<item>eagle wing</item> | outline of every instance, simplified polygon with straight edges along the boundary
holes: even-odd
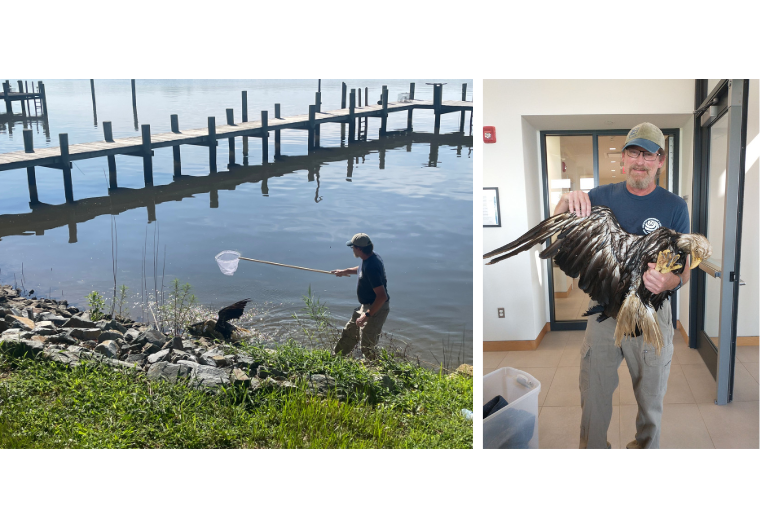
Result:
[[[612,317],[616,315],[631,279],[632,273],[624,268],[628,253],[637,237],[624,231],[609,208],[602,206],[593,206],[589,217],[581,217],[569,212],[556,215],[545,220],[516,240],[483,256],[487,258],[503,254],[487,263],[493,264],[527,250],[557,234],[556,240],[539,254],[542,259],[553,258],[558,267],[571,278],[579,278],[578,287],[606,309],[605,315]]]
[[[228,321],[232,319],[237,319],[241,317],[244,311],[246,304],[251,300],[248,298],[237,302],[231,305],[221,309],[218,313],[217,327],[221,327]]]

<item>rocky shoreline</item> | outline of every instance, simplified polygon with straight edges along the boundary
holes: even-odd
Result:
[[[113,367],[144,371],[149,379],[160,379],[175,382],[179,379],[186,379],[197,388],[213,391],[223,386],[242,385],[254,390],[266,385],[284,388],[296,388],[295,378],[288,378],[286,374],[241,352],[234,343],[220,341],[221,335],[213,330],[213,321],[195,324],[189,328],[194,334],[185,339],[171,338],[145,324],[125,319],[106,319],[92,322],[89,313],[68,305],[67,301],[21,296],[19,291],[9,286],[0,286],[0,349],[13,356],[20,357],[24,355],[76,367],[84,360],[96,361]],[[316,393],[322,394],[334,389],[336,381],[327,375],[315,374],[305,379],[309,388]],[[384,383],[391,380],[379,375],[377,381]]]

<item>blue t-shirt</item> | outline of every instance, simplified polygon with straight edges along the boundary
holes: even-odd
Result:
[[[592,206],[600,205],[609,207],[613,212],[617,220],[623,229],[629,233],[640,235],[645,235],[662,226],[683,234],[690,232],[690,224],[686,202],[680,197],[658,186],[650,194],[643,196],[638,196],[631,193],[623,182],[600,186],[592,189],[588,193]]]
[[[384,287],[389,302],[390,296],[388,295],[386,275],[382,259],[374,252],[369,258],[363,261],[358,270],[357,291],[358,300],[362,304],[372,304],[377,297],[373,289],[382,285]]]

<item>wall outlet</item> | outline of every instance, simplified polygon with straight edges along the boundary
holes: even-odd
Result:
[[[504,308],[498,308],[498,317],[501,318],[505,318],[505,315]]]

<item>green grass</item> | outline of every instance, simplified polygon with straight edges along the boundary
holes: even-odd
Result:
[[[272,352],[250,346],[245,347],[248,354],[293,378],[310,374],[324,373],[336,379],[336,390],[324,398],[309,393],[301,380],[298,389],[283,389],[269,386],[253,391],[233,386],[214,395],[193,389],[188,384],[148,380],[144,373],[116,370],[94,363],[72,368],[53,363],[29,359],[15,359],[0,353],[0,448],[472,448],[472,423],[461,416],[460,409],[473,407],[472,377],[450,376],[398,361],[385,354],[372,368],[350,359],[332,356],[326,350],[310,350],[291,344]],[[387,375],[392,381],[384,386],[377,376]]]

